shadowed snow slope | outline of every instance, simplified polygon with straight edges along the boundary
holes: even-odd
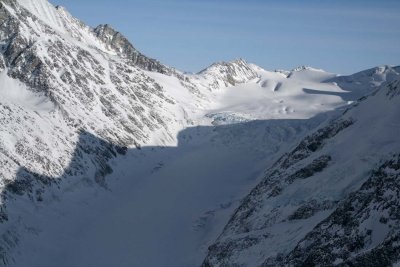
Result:
[[[2,241],[8,246],[14,246],[6,241],[12,240],[11,235],[19,241],[7,258],[11,266],[53,266],[56,261],[58,266],[197,266],[201,264],[211,240],[215,239],[238,202],[257,181],[259,174],[268,162],[286,143],[296,139],[326,119],[325,115],[306,122],[299,120],[288,120],[256,121],[240,124],[213,127],[207,126],[187,128],[178,135],[179,143],[177,147],[145,147],[124,151],[125,156],[115,158],[118,148],[106,143],[87,133],[82,133],[72,162],[81,162],[87,147],[96,144],[97,154],[110,155],[107,180],[107,190],[95,186],[90,176],[67,180],[54,186],[50,186],[32,202],[24,197],[7,206],[9,221],[13,226],[7,233],[10,237]],[[7,194],[16,193],[23,195],[35,190],[38,186],[29,184],[25,177],[26,170],[20,169],[16,182],[8,186]],[[58,180],[56,177],[41,177],[40,181]],[[75,171],[73,167],[65,169],[66,173]],[[101,166],[97,166],[97,171],[102,171]],[[16,218],[24,218],[23,223]],[[29,230],[23,225],[30,225]]]

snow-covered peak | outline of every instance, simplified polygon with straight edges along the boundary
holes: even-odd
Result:
[[[97,26],[97,27],[93,29],[94,34],[104,43],[107,49],[113,51],[122,57],[127,58],[135,58],[140,54],[138,50],[132,45],[126,37],[119,32],[114,29],[111,25],[107,24],[102,24]]]
[[[279,69],[275,69],[274,72],[282,74],[287,77],[288,76],[289,76],[291,72],[286,70]]]
[[[371,79],[376,82],[387,81],[391,81],[396,79],[400,74],[400,66],[396,66],[382,65],[384,66],[379,66],[366,70],[356,73],[347,77],[352,77],[353,80],[360,79]]]
[[[62,30],[63,26],[62,20],[59,13],[55,7],[46,0],[17,0],[17,4],[18,3],[27,10],[45,23],[49,26],[53,28],[58,30]]]
[[[293,79],[304,80],[312,80],[320,82],[336,76],[336,74],[330,73],[323,70],[322,69],[318,69],[307,66],[303,66],[293,69],[287,76],[287,78]]]
[[[256,78],[259,76],[253,65],[248,63],[243,59],[238,59],[230,62],[218,62],[213,64],[207,68],[199,72],[198,75],[209,81],[208,83],[210,88],[217,89],[223,87],[233,86],[234,85],[244,83]]]
[[[148,57],[140,53],[130,42],[124,35],[117,31],[111,26],[108,24],[101,24],[93,30],[95,34],[105,45],[108,49],[113,51],[121,57],[129,60],[133,64],[145,70],[154,71],[166,74],[174,73],[174,70],[162,64],[158,61],[154,59]]]
[[[227,70],[228,69],[233,69],[231,68],[246,70],[251,70],[250,64],[245,61],[245,60],[241,58],[239,59],[233,60],[228,62],[224,61],[221,61],[214,63],[208,67],[199,72],[199,74],[205,73],[218,72],[223,72]]]
[[[104,41],[111,41],[114,37],[116,35],[120,35],[120,33],[114,29],[111,25],[107,24],[101,24],[94,28],[94,32],[98,35],[101,36]]]
[[[351,75],[345,76],[338,76],[327,80],[326,82],[332,82],[337,84],[346,90],[355,92],[356,91],[364,92],[363,94],[374,91],[380,86],[387,82],[389,83],[400,78],[400,66],[393,66],[386,65],[382,66],[379,66],[356,73]]]
[[[28,40],[33,38],[31,36],[44,36],[44,34],[54,33],[48,36],[48,40],[52,40],[60,38],[86,49],[94,48],[101,51],[108,52],[102,43],[95,35],[90,27],[86,25],[81,21],[72,16],[64,7],[59,6],[55,7],[46,0],[14,0],[8,4],[12,4],[7,9],[17,20],[19,24],[19,30],[22,37]],[[44,38],[39,41],[44,42]]]
[[[317,73],[327,73],[327,72],[321,69],[314,68],[309,66],[305,66],[303,65],[290,70],[291,71],[280,69],[275,69],[274,71],[275,73],[279,73],[287,77],[287,78],[291,78],[294,75],[303,75],[307,73],[314,73],[318,76],[320,75]]]
[[[301,65],[303,66],[299,66],[291,70],[291,72],[296,72],[308,70],[315,71],[322,71],[322,72],[325,70],[314,68],[309,66]]]

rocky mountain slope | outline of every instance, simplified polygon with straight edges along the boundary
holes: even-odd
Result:
[[[243,60],[216,63],[196,74],[182,73],[142,54],[120,33],[107,24],[92,29],[74,17],[64,7],[55,7],[45,0],[0,0],[0,186],[1,190],[0,231],[0,264],[12,266],[53,266],[55,260],[64,259],[58,266],[75,266],[82,263],[93,264],[94,255],[109,255],[97,262],[97,266],[110,265],[117,259],[126,258],[130,265],[140,264],[141,256],[149,258],[155,244],[159,249],[159,258],[154,258],[150,267],[168,262],[168,266],[200,265],[206,253],[206,248],[213,241],[248,190],[259,181],[259,173],[282,153],[309,132],[339,113],[355,100],[378,89],[381,85],[399,79],[399,67],[384,66],[349,76],[341,76],[308,67],[301,67],[290,71],[270,72]],[[318,155],[310,152],[309,160],[314,160],[307,170],[305,159],[295,164],[305,167],[303,176],[315,169],[329,167],[336,158],[329,153]],[[106,246],[113,235],[103,237],[104,229],[116,230],[116,222],[121,233],[114,241],[131,252]],[[339,206],[340,195],[326,202],[315,201],[318,210],[332,210]],[[79,257],[75,240],[91,247],[97,237],[99,246]],[[278,191],[300,179],[292,178],[277,187]],[[125,216],[131,214],[142,214],[147,227],[134,217]],[[344,128],[339,119],[329,130],[335,132],[335,127]],[[382,98],[382,102],[395,103],[397,97]],[[344,119],[343,123],[351,129],[350,123],[357,125],[353,120]],[[216,262],[211,249],[208,263]],[[174,260],[184,251],[186,256],[179,261]],[[177,246],[162,246],[174,240]],[[349,177],[348,183],[362,180]],[[266,260],[263,253],[256,261]],[[150,214],[149,210],[157,210],[158,214]],[[164,222],[153,226],[150,222]],[[236,239],[236,228],[231,237]],[[67,251],[76,252],[67,257]],[[381,140],[391,141],[383,135]],[[180,194],[185,196],[177,202]],[[137,227],[132,229],[133,221]]]
[[[147,75],[143,69],[178,75],[182,89],[195,87],[189,82],[181,81],[182,77],[171,69],[138,53],[121,34],[117,33],[107,26],[100,26],[93,30],[74,18],[62,7],[55,8],[46,1],[1,1],[1,36],[2,48],[1,63],[3,91],[2,89],[2,124],[6,138],[2,155],[3,184],[10,180],[18,167],[23,166],[35,172],[50,176],[60,174],[67,164],[69,156],[73,153],[80,131],[88,131],[103,139],[124,147],[149,143],[154,132],[162,136],[159,141],[162,145],[173,141],[176,131],[186,124],[182,110],[177,108],[174,100],[167,95],[162,85]],[[107,34],[112,34],[112,39],[108,40]],[[244,82],[246,77],[240,76]]]
[[[157,144],[162,145],[176,142],[175,137],[177,131],[188,124],[184,111],[165,91],[162,84],[158,83],[148,75],[145,70],[152,70],[173,75],[183,89],[195,87],[188,81],[184,81],[181,75],[169,68],[137,52],[123,36],[106,27],[92,29],[73,17],[62,7],[54,7],[46,1],[21,1],[6,0],[0,2],[1,81],[0,120],[1,128],[0,153],[3,221],[2,261],[7,262],[6,251],[15,235],[15,226],[22,215],[8,216],[6,210],[11,201],[28,201],[34,206],[40,205],[43,198],[42,194],[53,184],[63,187],[80,180],[84,177],[91,177],[100,187],[107,187],[105,177],[110,171],[107,161],[119,154],[124,154],[128,147],[139,147],[151,143],[155,135]],[[84,142],[80,142],[83,133],[90,133]],[[106,38],[111,31],[114,35],[110,41]],[[194,95],[193,99],[202,99]],[[60,177],[55,180],[49,177]]]
[[[262,180],[241,203],[218,239],[209,249],[209,253],[203,265],[208,266],[357,266],[390,266],[400,260],[398,241],[399,237],[398,221],[399,217],[399,155],[400,143],[398,137],[400,133],[399,123],[400,79],[384,85],[380,90],[359,101],[341,115],[306,137],[292,149],[286,153],[266,171]]]

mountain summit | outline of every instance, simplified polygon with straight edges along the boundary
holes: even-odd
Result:
[[[165,74],[170,74],[174,71],[168,68],[157,61],[149,58],[145,56],[135,49],[131,43],[120,33],[114,30],[110,25],[107,24],[103,25],[99,25],[93,30],[97,37],[105,43],[107,48],[116,52],[120,57],[128,59],[135,65],[145,70],[154,71]]]

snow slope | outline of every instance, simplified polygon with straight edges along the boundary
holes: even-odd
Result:
[[[255,65],[246,63],[243,59],[229,63],[217,63],[195,75],[188,75],[186,79],[194,85],[193,91],[185,89],[178,78],[149,72],[148,75],[163,85],[168,95],[176,101],[189,113],[191,118],[199,123],[211,123],[215,125],[266,119],[307,119],[321,113],[345,106],[376,89],[379,85],[369,88],[364,91],[353,92],[353,85],[349,82],[344,82],[339,86],[330,80],[339,77],[335,74],[310,68],[295,70],[288,75],[277,72],[267,71]],[[233,82],[231,86],[225,88],[224,80],[230,80],[234,78],[226,78],[226,66],[231,64],[233,69],[246,64],[244,72],[249,74],[243,77],[240,71],[232,71],[239,74],[234,79],[241,80],[247,80],[247,82],[237,84]],[[203,121],[206,117],[211,120]],[[193,94],[199,97],[194,99]]]
[[[0,73],[0,103],[22,107],[29,110],[37,112],[49,112],[54,110],[54,106],[48,98],[43,95],[36,93],[36,94],[28,89],[26,85],[16,80],[9,77],[6,70],[5,70]]]
[[[246,120],[263,119],[281,119],[279,118],[304,119],[309,118],[321,112],[332,110],[346,103],[338,94],[346,92],[336,85],[323,83],[321,82],[336,75],[321,71],[309,70],[298,72],[288,78],[279,73],[271,72],[257,68],[258,78],[255,80],[228,90],[216,97],[221,106],[211,111],[211,116],[226,114],[233,114]],[[312,94],[304,91],[305,87],[310,90],[317,89],[326,92],[326,94]],[[306,99],[307,105],[304,104]]]
[[[216,63],[197,74],[184,74],[145,56],[135,49],[124,36],[105,24],[92,29],[73,17],[62,7],[55,8],[45,0],[2,0],[0,8],[0,41],[1,45],[0,68],[0,175],[1,195],[0,220],[0,263],[11,266],[61,266],[109,266],[120,260],[120,265],[173,266],[199,265],[207,252],[207,247],[218,235],[248,189],[258,184],[260,173],[298,140],[365,94],[374,91],[384,82],[398,76],[398,68],[386,67],[376,75],[367,71],[358,84],[358,75],[344,77],[307,67],[302,67],[286,72],[269,72],[243,60]]]
[[[46,0],[38,0],[34,1],[30,0],[17,0],[17,1],[21,6],[25,8],[31,13],[44,22],[49,26],[54,29],[62,29],[63,25],[62,20],[57,12],[56,8],[52,5]]]
[[[136,150],[128,151],[126,157],[118,160],[112,166],[114,173],[108,176],[110,192],[100,192],[89,185],[81,185],[76,189],[63,193],[59,203],[52,203],[48,198],[44,197],[45,204],[40,213],[31,214],[29,223],[31,232],[40,234],[27,234],[20,237],[21,246],[16,250],[17,266],[52,266],[56,261],[58,266],[149,266],[193,266],[200,265],[210,242],[221,231],[224,224],[242,196],[255,183],[260,172],[266,164],[266,158],[273,156],[280,147],[290,140],[314,127],[325,117],[308,123],[299,120],[283,121],[252,122],[242,125],[214,127],[194,127],[181,132],[179,137],[180,143],[177,147],[143,147],[140,151]]]
[[[399,236],[398,223],[398,193],[399,174],[398,155],[400,149],[399,104],[400,80],[395,80],[377,92],[359,102],[332,121],[324,124],[316,131],[310,134],[286,153],[266,171],[262,180],[241,203],[217,240],[210,248],[204,266],[236,265],[257,266],[330,266],[340,263],[361,266],[389,266],[399,260],[399,250],[397,241]]]

